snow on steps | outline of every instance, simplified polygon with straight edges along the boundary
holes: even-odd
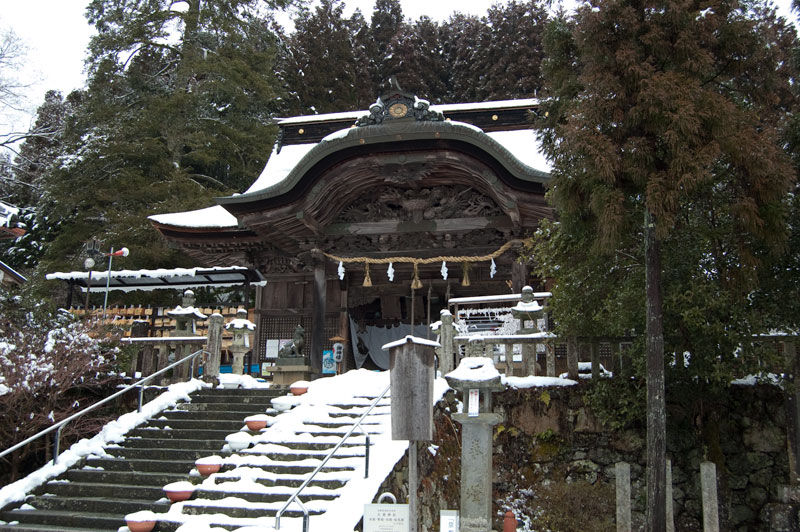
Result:
[[[149,508],[159,516],[157,531],[200,531],[212,526],[228,530],[273,530],[275,513],[375,398],[389,384],[388,372],[378,373],[360,370],[336,377],[314,381],[304,397],[281,399],[293,405],[291,411],[275,414],[273,425],[259,432],[247,432],[254,436],[250,448],[233,454],[223,440],[227,434],[244,430],[243,417],[266,410],[270,396],[262,390],[204,390],[192,395],[191,401],[154,418],[145,426],[131,431],[123,444],[106,448],[106,456],[92,457],[47,485],[29,503],[34,509],[4,512],[0,519],[20,522],[13,526],[0,525],[0,531],[28,532],[126,530],[122,527],[124,514]],[[362,428],[371,435],[370,478],[364,479],[364,436],[358,430],[306,488],[300,498],[312,514],[312,530],[352,530],[360,519],[364,504],[373,500],[381,483],[407,450],[407,442],[391,440],[389,400],[387,396],[369,415]],[[197,485],[193,499],[170,505],[160,490],[164,484],[189,479]],[[223,455],[224,464],[220,472],[203,479],[193,469],[195,459],[212,454]],[[299,506],[291,505],[281,520],[281,530],[292,532],[302,530]],[[92,504],[75,501],[85,489],[85,498],[102,501],[89,513]],[[439,396],[448,388],[442,378],[435,383]],[[109,513],[113,500],[119,501],[117,513]],[[216,441],[216,448],[201,442]],[[84,510],[74,511],[83,504]]]

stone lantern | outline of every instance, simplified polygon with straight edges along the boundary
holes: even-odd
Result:
[[[513,317],[520,320],[520,325],[518,331],[519,334],[529,334],[538,332],[538,320],[542,318],[544,314],[544,307],[534,300],[534,292],[531,286],[526,286],[522,288],[521,299],[511,310]],[[531,327],[526,327],[526,322],[531,322]]]
[[[524,286],[521,295],[521,300],[511,310],[512,316],[519,320],[519,326],[517,334],[533,334],[538,332],[538,320],[544,316],[544,307],[534,300],[534,292],[532,287],[528,286]],[[528,374],[536,375],[536,361],[537,353],[535,344],[527,343],[521,345],[523,362]],[[506,358],[507,374],[511,376],[513,366],[512,361],[513,353],[507,353]],[[525,325],[530,322],[530,327]]]
[[[232,374],[242,374],[244,369],[243,363],[245,354],[251,347],[249,331],[255,330],[256,325],[247,319],[247,310],[240,307],[237,311],[236,318],[230,322],[225,326],[227,330],[233,331],[233,340],[230,349],[233,356]]]
[[[461,362],[457,369],[444,376],[448,384],[462,394],[465,412],[453,414],[453,418],[462,425],[461,465],[461,499],[460,532],[491,532],[492,475],[492,446],[493,426],[502,421],[502,416],[492,412],[492,392],[504,390],[500,376],[491,358],[485,357],[465,357]]]
[[[177,305],[175,309],[167,312],[167,315],[176,320],[176,329],[170,336],[183,338],[197,336],[196,329],[196,321],[207,320],[207,317],[194,306],[196,299],[193,290],[186,290],[183,295],[182,301],[182,305]],[[192,347],[189,343],[181,343],[176,346],[175,351],[176,360],[179,360],[191,353]],[[184,380],[188,375],[189,368],[185,363],[175,368],[174,373],[175,377],[179,380]]]

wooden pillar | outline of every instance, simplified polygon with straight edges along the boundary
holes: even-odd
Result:
[[[512,264],[512,289],[514,293],[521,293],[523,287],[527,284],[528,272],[527,265],[519,262],[515,260]]]
[[[142,353],[142,360],[141,371],[142,377],[146,377],[150,375],[155,371],[153,370],[154,364],[154,352],[153,345],[149,343],[143,344]]]
[[[326,305],[326,298],[327,294],[326,289],[325,266],[324,258],[318,251],[314,256],[313,266],[314,268],[313,291],[313,306],[311,340],[308,354],[312,371],[312,379],[319,377],[322,373],[322,352],[325,339],[324,329],[325,325]]]

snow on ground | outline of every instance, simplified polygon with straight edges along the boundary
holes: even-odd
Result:
[[[201,381],[194,379],[188,382],[174,384],[168,387],[167,391],[143,406],[141,412],[133,412],[125,414],[116,420],[109,423],[93,438],[80,440],[59,455],[55,465],[51,462],[26,477],[4,487],[0,491],[0,508],[12,503],[24,500],[27,494],[40,485],[64,472],[83,458],[90,455],[107,456],[103,446],[123,442],[126,433],[167,408],[176,406],[180,401],[191,401],[189,394],[207,385]]]

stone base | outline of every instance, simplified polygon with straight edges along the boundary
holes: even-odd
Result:
[[[280,359],[276,360],[276,365],[266,370],[272,374],[272,388],[284,388],[288,389],[294,382],[302,380],[311,381],[312,369],[304,358],[298,356],[297,361],[306,362],[302,364],[291,363],[296,360]]]

